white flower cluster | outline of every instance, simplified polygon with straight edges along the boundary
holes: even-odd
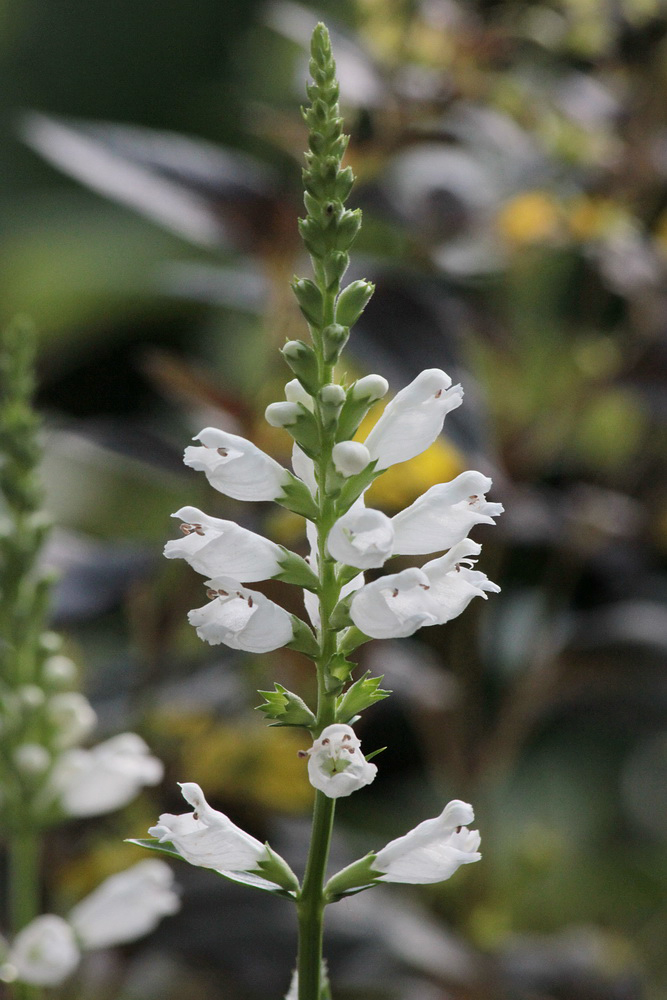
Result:
[[[0,982],[19,981],[37,986],[52,987],[60,984],[78,967],[83,951],[110,947],[134,941],[155,929],[162,917],[176,912],[180,905],[171,868],[164,862],[154,858],[140,862],[126,870],[108,878],[89,895],[74,907],[66,919],[54,914],[39,915],[19,932],[9,946],[5,942],[0,959]]]
[[[481,547],[466,536],[475,524],[492,522],[503,510],[502,505],[485,501],[492,480],[478,472],[468,470],[449,483],[434,486],[394,518],[364,506],[363,492],[332,526],[327,541],[328,552],[338,563],[361,570],[344,588],[341,597],[354,593],[349,609],[351,620],[360,631],[371,638],[407,637],[423,626],[444,623],[459,615],[473,598],[500,589],[473,566]],[[167,558],[184,558],[198,572],[206,576],[210,603],[189,613],[189,619],[203,640],[251,652],[265,652],[287,644],[294,638],[293,618],[283,608],[244,584],[285,574],[288,558],[298,558],[273,542],[230,521],[214,518],[187,506],[174,514],[181,520],[183,537],[166,545]],[[440,434],[446,414],[462,403],[463,391],[442,370],[431,369],[424,371],[390,401],[364,443],[341,440],[333,449],[334,467],[343,480],[372,468],[376,472],[410,459],[429,447]],[[186,448],[184,463],[205,473],[210,484],[225,495],[242,500],[284,500],[296,476],[313,497],[318,490],[312,461],[296,443],[293,449],[294,476],[244,437],[208,427],[196,436],[200,444]],[[286,387],[288,402],[271,404],[266,413],[270,423],[289,426],[312,408],[312,400],[296,380]],[[419,555],[450,550],[425,564],[365,584],[363,570],[381,567],[392,555]],[[389,387],[381,376],[372,375],[358,381],[348,392],[350,399],[378,399]],[[316,596],[307,588],[304,600],[313,625],[319,626]],[[311,569],[317,569],[316,538],[313,524],[307,521]]]

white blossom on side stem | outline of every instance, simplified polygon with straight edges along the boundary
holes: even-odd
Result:
[[[213,869],[220,872],[251,871],[257,868],[258,863],[268,857],[265,845],[237,826],[223,813],[209,806],[199,785],[191,782],[179,783],[183,796],[193,808],[193,812],[179,815],[162,814],[155,826],[150,828],[148,832],[162,843],[170,842],[185,860],[194,865]]]
[[[53,987],[61,984],[79,965],[80,955],[73,930],[65,920],[55,914],[43,914],[34,919],[18,932],[11,946],[6,965],[17,980],[36,986]]]
[[[183,507],[172,516],[180,518],[183,537],[167,542],[163,554],[168,558],[184,558],[194,570],[206,576],[215,576],[223,567],[227,575],[244,582],[251,582],[273,578],[281,572],[280,560],[284,558],[284,552],[277,544],[231,521],[212,517],[193,507]]]
[[[174,874],[167,863],[157,859],[147,859],[109,877],[72,909],[68,916],[68,921],[75,931],[80,944],[85,949],[106,948],[133,941],[153,931],[164,916],[174,914],[180,907],[180,899],[174,888]]]
[[[226,577],[216,577],[207,581],[208,595],[211,599],[207,605],[189,612],[188,618],[200,638],[212,645],[223,643],[231,648],[258,653],[271,651],[285,645],[293,639],[293,629],[291,617],[285,610],[261,593],[245,588],[236,580]]]
[[[372,782],[376,776],[377,768],[373,763],[367,762],[360,748],[360,742],[350,725],[334,724],[325,728],[309,750],[303,752],[308,758],[308,773],[311,784],[330,798],[336,798],[346,796]]]
[[[194,439],[201,441],[201,446],[190,446],[185,449],[184,462],[193,469],[204,472],[210,484],[217,490],[234,499],[251,501],[278,500],[289,481],[288,473],[281,465],[251,442],[243,437],[214,428],[205,428]]]
[[[462,403],[463,391],[460,385],[452,386],[451,378],[440,369],[426,369],[390,401],[365,441],[371,460],[377,460],[376,470],[380,471],[392,465],[409,460],[422,452],[432,444],[441,432],[445,416]]]
[[[357,591],[350,604],[350,616],[356,627],[372,638],[396,638],[409,636],[424,626],[437,624],[438,620],[438,606],[429,594],[430,581],[423,571],[416,567],[412,567],[395,574],[387,575],[367,584]]]
[[[132,801],[144,786],[157,784],[162,779],[163,767],[161,761],[151,755],[148,745],[135,733],[122,733],[90,749],[73,749],[65,751],[57,760],[49,781],[49,794],[59,799],[62,807],[67,814],[74,816],[94,816],[120,808]]]
[[[500,588],[481,572],[473,570],[474,561],[470,556],[479,554],[482,546],[469,539],[464,539],[443,556],[427,563],[421,568],[410,568],[396,574],[384,576],[362,587],[350,602],[350,617],[357,628],[372,638],[395,638],[410,636],[421,627],[446,623],[463,612],[473,598],[478,596],[486,599],[486,592],[499,592]]]
[[[477,831],[471,831],[466,827],[475,820],[472,806],[455,799],[447,804],[440,816],[424,821],[403,836],[392,841],[379,851],[372,863],[372,870],[383,873],[377,881],[423,884],[440,882],[450,878],[460,865],[480,860],[481,855],[478,851],[481,837]]]
[[[492,480],[476,471],[466,471],[450,482],[434,485],[408,507],[394,516],[391,521],[394,532],[394,553],[404,555],[430,553],[450,548],[465,538],[474,525],[481,523],[493,524],[495,518],[504,511],[502,504],[487,502],[485,496],[492,484]]]

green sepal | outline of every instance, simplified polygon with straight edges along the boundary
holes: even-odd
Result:
[[[351,439],[354,435],[362,421],[370,410],[373,405],[378,400],[370,400],[366,398],[359,399],[355,398],[352,391],[354,387],[352,385],[348,391],[346,400],[342,410],[339,416],[338,426],[336,434],[336,441],[343,441]]]
[[[324,887],[324,896],[326,903],[330,903],[373,887],[383,873],[373,869],[372,865],[376,858],[376,854],[371,851],[368,855],[354,862],[331,877]]]
[[[342,279],[349,265],[349,255],[345,252],[336,251],[331,253],[327,258],[324,265],[327,290],[337,290],[339,283]]]
[[[367,636],[363,632],[353,625],[340,635],[338,646],[338,652],[344,656],[351,652],[366,642],[370,641],[371,637]]]
[[[286,508],[311,520],[315,520],[319,515],[319,509],[310,491],[304,482],[286,469],[287,481],[283,486],[283,492],[275,501]]]
[[[262,712],[267,720],[276,720],[273,724],[279,726],[297,726],[310,728],[316,724],[316,717],[301,698],[275,682],[275,691],[261,691],[257,692],[265,698],[265,703],[255,707],[258,711]]]
[[[298,219],[298,226],[301,237],[309,253],[314,257],[320,259],[325,256],[328,248],[328,242],[325,237],[319,224],[309,216],[307,219]]]
[[[371,677],[369,671],[350,686],[344,694],[337,699],[336,710],[336,721],[340,723],[348,723],[361,712],[372,705],[390,695],[391,691],[379,688],[383,676]]]
[[[319,328],[322,324],[324,306],[322,293],[316,284],[309,279],[295,277],[291,282],[291,286],[303,315],[310,324]]]
[[[349,612],[351,602],[356,592],[352,592],[344,597],[337,603],[332,612],[329,621],[331,626],[337,630],[350,626],[352,623]],[[356,573],[361,572],[356,569]]]
[[[338,564],[338,569],[336,579],[337,585],[341,588],[351,581],[362,572],[362,571],[355,567],[344,564]]]
[[[344,654],[336,653],[332,657],[327,665],[325,673],[325,685],[328,693],[336,693],[342,690],[342,689],[357,664],[347,660]]]
[[[337,299],[335,309],[336,322],[343,326],[350,327],[356,323],[369,301],[375,289],[374,283],[363,280],[355,280],[343,289]],[[345,249],[343,246],[338,249]]]
[[[280,545],[279,547],[284,554],[279,563],[282,571],[273,577],[274,579],[302,587],[313,592],[317,592],[319,587],[319,579],[305,560],[297,554]]]
[[[320,435],[317,422],[312,412],[300,402],[297,405],[298,410],[296,418],[292,423],[282,425],[307,455],[315,460],[320,449]]]
[[[303,653],[312,659],[316,659],[320,654],[320,648],[315,636],[311,628],[297,616],[292,614],[291,617],[293,632],[293,638],[290,642],[286,644],[287,648]]]
[[[249,870],[249,874],[254,874],[275,884],[295,897],[300,888],[300,884],[295,874],[285,860],[270,848],[269,844],[265,842],[265,849],[268,856],[266,860],[259,860],[256,869]]]
[[[349,510],[352,505],[382,472],[374,470],[378,460],[374,460],[364,469],[355,475],[346,478],[345,482],[336,501],[335,508],[336,518],[340,517]]]
[[[335,384],[330,384],[322,387],[318,394],[319,407],[322,424],[325,430],[330,431],[336,426],[339,414],[346,400],[345,391],[342,386]]]
[[[296,891],[286,889],[265,879],[263,875],[259,875],[251,872],[223,871],[212,868],[206,869],[229,881],[259,889],[293,901],[296,897]],[[125,842],[159,853],[176,858],[189,864],[170,842],[161,843],[158,839],[138,839],[128,838]],[[204,868],[205,866],[195,865],[192,867]]]
[[[312,347],[302,341],[293,340],[286,343],[281,350],[283,357],[302,385],[310,395],[315,395],[319,387],[319,371],[317,357]]]
[[[384,746],[373,751],[365,756],[365,761],[369,762],[387,749],[387,746]]]

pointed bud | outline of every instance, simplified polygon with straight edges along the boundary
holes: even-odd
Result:
[[[329,384],[322,387],[319,394],[321,413],[324,427],[328,429],[335,425],[346,398],[346,393],[342,386],[335,384]]]
[[[312,395],[316,392],[319,384],[319,377],[317,357],[312,347],[302,341],[294,340],[286,343],[282,349],[282,353],[285,360],[306,390]]]
[[[335,364],[338,360],[340,354],[348,340],[350,332],[348,327],[344,327],[339,324],[333,324],[326,327],[322,332],[322,340],[324,361],[328,364]]]
[[[343,326],[350,327],[358,320],[373,293],[375,286],[370,282],[362,280],[357,280],[348,285],[339,295],[336,304],[336,322]]]
[[[295,278],[291,284],[292,289],[297,299],[300,308],[307,321],[313,326],[318,327],[322,326],[323,310],[323,303],[322,294],[316,284],[311,279]]]

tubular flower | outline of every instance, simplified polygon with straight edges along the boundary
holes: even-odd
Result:
[[[194,865],[213,869],[220,872],[233,871],[250,871],[256,869],[259,862],[268,858],[265,845],[238,827],[224,814],[209,806],[199,785],[191,782],[179,783],[183,796],[193,808],[193,812],[179,815],[163,814],[159,817],[157,825],[149,829],[149,833],[162,843],[170,842],[184,859]]]
[[[462,613],[474,597],[479,596],[486,599],[486,592],[499,593],[501,588],[488,579],[484,573],[472,569],[475,563],[471,556],[480,554],[481,544],[465,538],[444,555],[425,564],[422,568],[429,580],[432,597],[438,608],[438,623],[442,624],[453,619]]]
[[[406,461],[418,455],[432,444],[440,434],[446,414],[462,404],[463,391],[460,385],[452,386],[451,378],[440,369],[428,369],[423,371],[407,386],[400,390],[387,406],[365,441],[371,460],[377,460],[376,471],[384,470],[391,465]]]
[[[311,784],[330,798],[336,798],[346,796],[373,781],[377,772],[377,766],[365,760],[360,748],[360,742],[350,725],[334,724],[325,728],[309,750],[302,752],[308,756],[308,773]]]
[[[391,520],[379,510],[365,509],[362,501],[356,503],[350,510],[335,522],[329,534],[327,544],[329,552],[333,558],[343,563],[362,569],[380,567],[392,553],[394,542],[394,531]]]
[[[13,977],[23,982],[38,986],[50,987],[59,985],[76,969],[80,960],[80,953],[76,941],[74,932],[67,922],[59,916],[51,914],[44,914],[35,918],[16,935],[9,953],[6,965],[13,972]]]
[[[181,519],[182,538],[167,542],[163,554],[168,558],[184,558],[195,571],[207,576],[215,576],[223,566],[227,574],[241,581],[248,582],[269,579],[279,574],[281,570],[280,560],[284,558],[284,552],[277,544],[231,521],[211,517],[194,507],[183,507],[173,515]]]
[[[486,592],[499,592],[500,588],[482,573],[471,569],[475,561],[469,557],[480,553],[481,546],[469,539],[464,539],[443,556],[427,563],[421,569],[411,568],[396,574],[384,576],[364,586],[355,594],[350,606],[350,617],[358,629],[374,638],[394,638],[412,635],[417,629],[427,625],[442,624],[458,616],[476,595],[486,599]]]
[[[285,610],[261,593],[246,588],[232,578],[219,576],[207,581],[208,595],[211,599],[207,606],[189,611],[188,620],[195,627],[200,638],[212,645],[223,643],[231,648],[258,653],[271,651],[289,643],[294,638],[291,617]]]
[[[185,449],[184,462],[193,469],[204,472],[210,484],[224,494],[235,499],[255,501],[266,500],[278,500],[289,482],[289,472],[246,438],[214,428],[205,428],[194,439],[201,441],[201,446],[190,446]]]
[[[355,625],[365,634],[374,638],[393,638],[410,636],[420,628],[438,623],[438,608],[430,593],[430,580],[420,568],[412,567],[395,574],[384,576],[361,587],[351,601],[350,616]]]
[[[494,519],[504,511],[502,504],[486,502],[485,496],[492,484],[492,480],[475,471],[466,471],[450,482],[434,485],[408,507],[393,517],[391,521],[394,532],[394,551],[398,554],[423,554],[448,549],[465,538],[473,526],[480,523],[494,524]]]
[[[392,841],[379,851],[372,863],[373,871],[383,873],[377,881],[425,884],[443,881],[451,877],[460,865],[480,860],[481,855],[478,851],[481,837],[477,831],[470,831],[466,826],[474,820],[473,807],[459,800],[453,800],[446,805],[440,816],[424,821],[405,835]]]
[[[104,948],[126,943],[137,939],[153,931],[164,916],[174,914],[180,907],[179,897],[174,890],[174,875],[169,865],[159,859],[146,859],[125,870],[111,876],[73,908],[68,917],[68,921],[75,931],[80,944],[85,949]]]
[[[155,785],[162,779],[163,765],[157,758],[152,756],[146,743],[136,734],[127,732],[117,735],[90,749],[70,749],[61,754],[57,760],[49,780],[49,793],[58,799],[66,813],[73,816],[94,816],[120,808],[129,803],[145,785]]]

